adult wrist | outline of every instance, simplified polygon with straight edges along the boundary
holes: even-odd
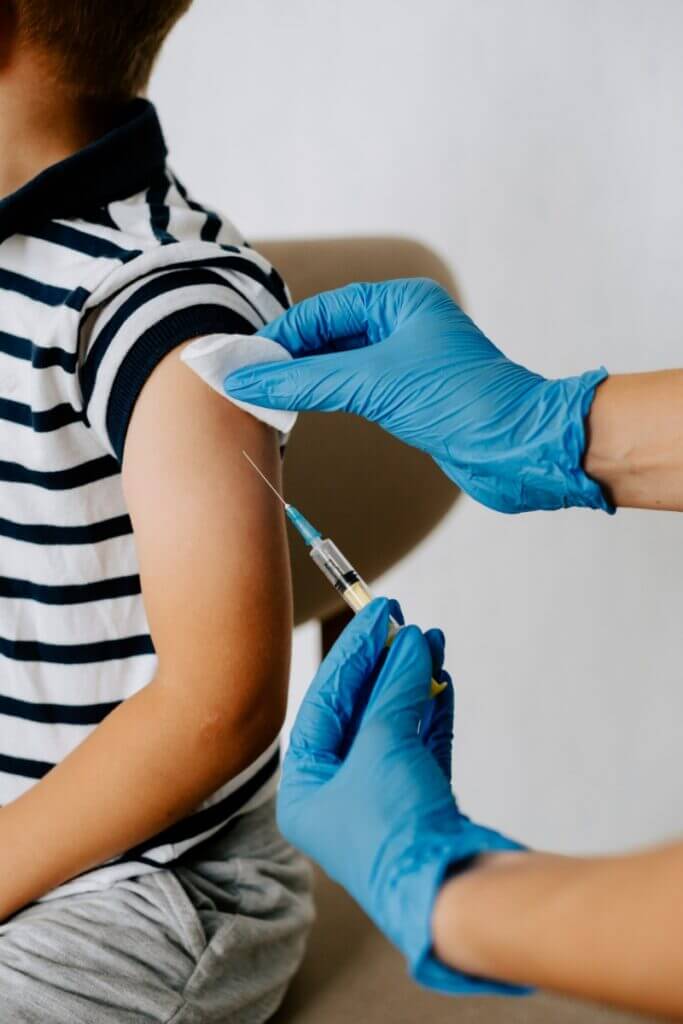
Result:
[[[586,421],[586,441],[584,459],[585,471],[589,476],[598,481],[614,505],[638,505],[637,496],[643,488],[641,481],[643,466],[638,457],[638,448],[630,431],[624,428],[624,422],[638,421],[640,410],[631,410],[623,398],[624,382],[628,383],[628,378],[618,376],[611,379],[607,385],[598,390]]]
[[[471,862],[467,869],[448,876],[444,881],[437,895],[432,915],[432,935],[434,955],[442,962],[464,973],[479,976],[486,975],[488,971],[484,955],[480,952],[478,939],[481,931],[482,906],[479,896],[480,882],[485,873],[487,878],[499,868],[508,866],[511,860],[526,855],[524,850],[484,853]]]
[[[660,510],[683,511],[683,370],[667,370],[645,373],[616,375],[599,387],[586,422],[587,441],[584,462],[586,472],[601,483],[616,506]]]
[[[469,994],[499,993],[518,994],[528,991],[496,980],[472,976],[439,960],[434,950],[433,915],[440,893],[448,878],[469,870],[481,856],[494,851],[510,853],[525,850],[520,844],[494,830],[479,826],[462,817],[456,831],[451,834],[421,837],[393,868],[383,898],[386,905],[393,907],[392,920],[386,932],[400,948],[406,957],[411,975],[420,985],[446,993]]]

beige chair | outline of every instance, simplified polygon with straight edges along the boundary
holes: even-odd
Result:
[[[446,515],[458,493],[429,459],[355,416],[310,414],[301,417],[290,442],[285,471],[285,493],[316,525],[335,539],[369,582],[412,550]],[[548,996],[537,996],[526,1000],[473,998],[455,1001],[419,989],[408,980],[402,960],[345,893],[318,871],[316,875],[317,919],[304,963],[273,1024],[443,1024],[622,1024],[642,1019]],[[437,280],[453,293],[455,288],[448,268],[431,250],[407,239],[366,238],[257,243],[257,247],[284,273],[295,300],[353,281],[424,275]],[[345,608],[311,563],[299,538],[292,538],[291,549],[297,625],[315,618],[321,622],[324,652],[347,620]]]

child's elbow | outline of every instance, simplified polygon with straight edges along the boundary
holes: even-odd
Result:
[[[173,726],[174,733],[186,753],[183,758],[204,788],[218,787],[248,768],[276,739],[284,722],[287,700],[288,660],[284,657],[264,658],[255,671],[253,664],[247,669],[237,661],[227,670],[224,659],[221,666],[205,659],[202,665],[183,666],[178,659],[161,659],[153,686],[159,702],[156,713]]]
[[[200,751],[210,751],[219,756],[222,750],[230,764],[230,774],[235,774],[235,759],[240,763],[237,770],[241,770],[254,760],[273,743],[283,726],[286,710],[286,685],[275,686],[270,682],[262,687],[250,687],[248,693],[242,693],[238,699],[226,699],[212,698],[206,703],[198,720],[196,736]]]

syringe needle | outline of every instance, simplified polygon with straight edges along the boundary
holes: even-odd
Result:
[[[292,505],[287,502],[244,449],[242,453],[249,463],[284,506],[287,517],[309,547],[311,556],[314,562],[352,610],[355,614],[372,600],[372,596],[363,580],[330,539],[323,539],[319,531]],[[399,624],[391,618],[387,646],[391,644],[400,629]],[[443,690],[447,684],[431,679],[431,695],[435,696]]]
[[[287,509],[287,503],[278,491],[254,462],[245,450],[241,450],[243,455],[266,484]]]

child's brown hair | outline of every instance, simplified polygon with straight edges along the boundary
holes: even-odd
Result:
[[[122,4],[106,0],[13,0],[19,39],[43,51],[55,68],[61,82],[76,95],[115,101],[133,97],[145,88],[157,54],[167,34],[177,20],[189,7],[193,0],[126,0]]]

